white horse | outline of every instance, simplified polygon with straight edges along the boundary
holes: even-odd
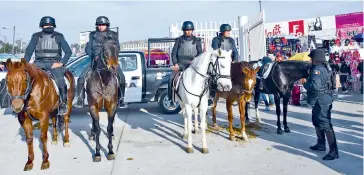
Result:
[[[184,123],[184,138],[188,137],[187,153],[193,153],[192,138],[192,115],[194,112],[197,117],[197,110],[200,114],[201,121],[202,139],[202,153],[206,154],[209,152],[207,147],[206,136],[206,114],[208,107],[209,88],[208,79],[213,75],[217,77],[217,86],[219,90],[224,91],[228,91],[232,88],[230,77],[230,69],[232,60],[231,55],[232,51],[224,51],[219,49],[212,52],[205,52],[200,55],[193,60],[188,68],[182,72],[182,75],[179,83],[178,84],[178,92],[176,95],[176,99],[179,103],[183,109]],[[197,119],[195,122],[196,132],[197,134]]]

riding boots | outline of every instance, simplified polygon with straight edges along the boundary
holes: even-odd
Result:
[[[77,97],[78,95],[76,103],[74,106],[77,108],[83,108],[84,104],[85,92],[84,83],[86,82],[82,81],[78,81],[77,84]]]
[[[59,106],[58,115],[64,115],[67,111],[68,110],[67,105],[67,86],[65,86],[60,88],[59,87],[60,98],[60,102]]]
[[[317,151],[326,151],[325,140],[325,134],[323,130],[319,130],[321,129],[319,127],[315,127],[317,137],[317,141],[316,145],[312,146],[310,146],[310,149]]]
[[[333,129],[329,130],[325,131],[325,132],[328,142],[330,150],[328,154],[322,158],[324,159],[322,160],[332,160],[337,159],[339,158],[338,149],[337,143],[336,140],[335,134]]]

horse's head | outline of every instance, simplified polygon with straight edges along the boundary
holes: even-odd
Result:
[[[102,61],[106,67],[109,71],[116,71],[116,70],[119,65],[118,59],[119,49],[120,49],[117,43],[118,42],[112,41],[114,40],[109,40],[103,44],[103,48],[101,56]]]
[[[12,62],[9,58],[6,62],[6,66],[8,70],[8,72],[6,78],[6,82],[8,90],[8,92],[11,98],[11,108],[12,108],[14,112],[18,113],[23,110],[24,106],[24,102],[28,97],[31,90],[31,79],[29,75],[26,71],[26,67],[28,63],[26,61],[23,57],[20,62]]]
[[[211,56],[211,60],[212,66],[210,71],[212,75],[213,76],[217,78],[217,86],[219,91],[229,91],[232,87],[230,76],[230,72],[232,60],[231,56],[232,52],[232,50],[228,51],[218,49],[214,51],[213,51]]]
[[[246,101],[250,101],[252,96],[252,92],[254,87],[256,83],[256,75],[260,68],[260,66],[254,69],[253,67],[248,64],[246,65],[248,66],[244,66],[241,71],[243,75],[244,78],[242,84],[243,92],[244,96],[244,100]]]

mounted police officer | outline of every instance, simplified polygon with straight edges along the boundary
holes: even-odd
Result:
[[[109,40],[113,40],[117,42],[119,46],[118,34],[116,32],[109,30],[110,23],[108,18],[104,16],[101,16],[97,18],[95,23],[96,27],[96,31],[91,32],[89,35],[89,39],[90,39],[85,48],[87,55],[89,55],[92,60],[92,64],[96,64],[95,58],[100,57],[100,55],[101,51],[104,43]],[[83,71],[77,82],[77,92],[78,96],[77,101],[75,105],[75,107],[80,108],[82,108],[84,104],[85,93],[84,84],[86,80],[91,72],[91,66],[90,66]],[[123,106],[124,104],[123,98],[125,94],[125,85],[122,84],[122,82],[125,82],[125,77],[120,67],[120,65],[117,70],[118,74],[118,80],[120,84],[119,95],[120,99],[119,100],[119,106]]]
[[[310,70],[309,76],[307,80],[303,85],[307,92],[307,103],[313,106],[312,113],[312,121],[316,131],[317,139],[317,144],[309,148],[316,151],[326,151],[325,140],[325,135],[326,135],[328,142],[330,150],[328,154],[322,158],[325,160],[331,160],[339,158],[338,149],[335,135],[331,121],[331,113],[333,98],[333,90],[335,87],[335,76],[332,71],[325,58],[325,51],[318,49],[313,49],[309,55],[311,57],[313,66]]]
[[[232,54],[231,57],[233,62],[238,61],[238,53],[234,39],[230,37],[231,27],[229,24],[222,24],[220,27],[220,32],[218,36],[213,38],[212,43],[212,48],[215,50],[219,49],[219,48],[223,50],[228,51],[232,50]],[[217,89],[216,87],[212,87],[210,91],[210,97],[211,97],[208,101],[208,105],[210,106],[213,104],[213,100],[211,98],[214,98]],[[216,83],[212,83],[213,85]]]
[[[201,54],[202,54],[202,48],[201,39],[197,37],[193,36],[194,24],[190,21],[185,21],[182,26],[183,35],[177,38],[173,47],[172,54],[172,61],[174,65],[172,68],[174,70],[171,75],[169,80],[168,89],[168,97],[172,103],[172,83],[175,76],[178,72],[178,71],[183,70],[188,67],[190,63],[193,59]]]
[[[59,89],[60,97],[60,102],[58,114],[63,116],[67,111],[67,87],[64,79],[65,69],[65,65],[68,61],[72,53],[70,48],[64,37],[61,33],[54,31],[55,26],[56,28],[56,23],[54,17],[46,16],[41,18],[39,26],[42,28],[42,31],[33,34],[30,42],[26,49],[25,55],[25,59],[29,62],[34,51],[35,53],[35,57],[34,64],[38,67],[42,69],[50,71],[54,77],[57,85]],[[62,59],[62,49],[65,54]]]

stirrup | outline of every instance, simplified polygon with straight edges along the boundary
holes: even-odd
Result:
[[[72,106],[75,106],[77,108],[83,108],[84,106],[84,99],[81,97],[77,97],[76,103]]]
[[[67,113],[68,107],[66,103],[62,102],[61,102],[58,107],[58,115],[65,115]],[[64,110],[65,111],[61,110],[61,106],[63,106],[64,104]]]

